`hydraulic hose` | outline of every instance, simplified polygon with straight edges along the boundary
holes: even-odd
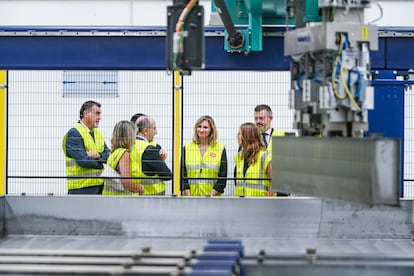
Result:
[[[237,31],[234,25],[224,0],[214,0],[216,7],[228,35],[227,40],[228,45],[233,49],[237,49],[243,46],[244,42],[244,37],[241,33]]]

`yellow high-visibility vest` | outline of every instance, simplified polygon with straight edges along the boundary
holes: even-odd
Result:
[[[285,131],[281,130],[274,129],[272,133],[272,137],[271,136],[269,140],[269,142],[267,148],[268,151],[272,152],[272,141],[273,139],[271,138],[274,137],[285,136]]]
[[[144,187],[144,195],[165,195],[165,185],[164,181],[160,180],[158,175],[156,174],[153,176],[146,175],[142,170],[142,156],[146,148],[151,145],[151,144],[144,140],[136,139],[130,153],[130,159],[131,177],[145,177],[149,179],[132,179],[134,183],[138,184],[142,184]]]
[[[185,164],[188,178],[212,178],[210,179],[187,179],[190,187],[190,192],[192,196],[205,196],[210,195],[213,188],[217,180],[220,170],[222,154],[225,145],[217,141],[214,145],[209,145],[203,157],[199,148],[199,144],[192,141],[186,144],[185,149]]]
[[[243,169],[245,160],[241,159],[241,153],[237,153],[235,156],[236,170],[236,183],[235,196],[268,196],[268,190],[271,184],[271,180],[259,180],[260,179],[267,178],[266,169],[268,165],[271,161],[271,154],[267,151],[261,150],[258,155],[258,159],[255,163],[250,165],[247,170],[245,175],[243,175]],[[248,180],[248,178],[255,179],[259,179],[257,180]]]
[[[84,168],[78,165],[75,159],[68,156],[66,151],[67,133],[63,140],[62,145],[65,156],[66,162],[66,175],[69,176],[84,177],[99,177],[103,169]],[[76,123],[73,127],[79,132],[83,140],[86,149],[101,153],[104,151],[104,145],[105,143],[103,135],[99,129],[95,128],[92,130],[94,134],[95,141],[85,127],[81,123]],[[103,183],[102,179],[98,178],[78,178],[74,179],[67,179],[67,186],[68,190],[77,189],[95,186],[102,185]]]
[[[102,194],[105,195],[120,195],[139,196],[139,193],[135,193],[128,190],[123,187],[122,183],[118,183],[121,181],[114,181],[114,179],[104,179],[104,185]],[[121,158],[127,150],[127,149],[123,148],[119,148],[115,150],[109,155],[107,162],[107,165],[111,167],[115,170],[117,168]]]

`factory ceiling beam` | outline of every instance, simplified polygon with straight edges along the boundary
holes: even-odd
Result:
[[[165,28],[159,27],[140,28],[104,27],[31,27],[4,27],[0,29],[0,68],[5,69],[61,70],[80,69],[90,70],[94,69],[105,70],[166,70]],[[264,28],[263,51],[251,53],[247,55],[240,53],[228,53],[223,48],[223,28],[205,28],[205,70],[289,70],[289,57],[283,56],[283,38],[284,28]],[[414,63],[414,57],[411,53],[414,46],[414,31],[406,28],[384,28],[379,31],[379,51],[371,52],[372,68],[378,70],[406,70],[411,68]]]

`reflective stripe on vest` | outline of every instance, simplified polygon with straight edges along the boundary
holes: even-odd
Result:
[[[135,183],[144,185],[144,195],[165,195],[165,185],[164,181],[160,180],[158,175],[150,176],[146,175],[142,170],[142,157],[143,153],[148,146],[153,145],[143,140],[136,139],[130,153],[130,159],[131,177],[142,178],[147,178],[145,179],[131,179]]]
[[[67,156],[66,149],[67,135],[65,135],[62,144],[63,150],[65,155],[66,165],[66,175],[69,177],[78,177],[72,179],[68,178],[67,182],[67,186],[68,190],[76,189],[95,186],[102,185],[103,183],[102,179],[98,178],[77,178],[80,177],[99,177],[103,169],[84,168],[78,165],[75,159]],[[85,127],[81,123],[76,123],[73,127],[78,131],[82,138],[86,149],[101,153],[104,151],[104,138],[102,134],[99,129],[93,127],[95,141],[91,136]]]
[[[198,144],[192,141],[185,144],[185,164],[188,178],[213,178],[211,179],[187,179],[190,186],[190,192],[192,196],[206,196],[210,194],[217,180],[220,170],[223,148],[224,150],[224,144],[217,142],[213,145],[209,145],[203,157]]]
[[[246,172],[246,176],[243,176],[243,169],[245,161],[240,159],[240,153],[235,154],[236,170],[236,178],[241,180],[236,180],[236,187],[235,196],[267,196],[268,189],[270,185],[271,181],[262,178],[266,178],[266,169],[268,165],[271,161],[271,155],[266,151],[260,151],[258,157],[260,161],[253,164],[249,166]],[[256,180],[248,180],[251,179],[258,179]]]
[[[120,185],[112,179],[105,179],[104,182],[104,189],[102,193],[104,195],[109,195],[128,196],[126,195],[135,196],[139,196],[139,194],[138,193],[134,193],[125,189],[122,185],[123,184]]]

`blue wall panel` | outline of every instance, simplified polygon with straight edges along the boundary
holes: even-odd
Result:
[[[103,28],[98,30],[67,28],[63,32],[81,33],[73,36],[59,34],[61,28],[40,28],[35,30],[22,28],[5,28],[0,30],[0,68],[5,69],[94,69],[127,70],[131,69],[142,70],[166,70],[165,36],[161,34],[164,30],[160,28],[152,30],[158,35],[135,35],[139,33],[151,32],[150,28],[142,29],[137,28],[124,31],[136,34],[134,35],[122,35],[123,29],[119,28]],[[223,36],[216,35],[224,30],[206,29],[205,44],[205,69],[210,70],[289,70],[289,64],[290,58],[284,56],[283,36],[263,36],[263,52],[252,52],[247,55],[240,53],[229,53],[224,50]],[[407,36],[408,30],[393,30],[394,33],[402,32],[403,37],[390,35],[379,37],[379,51],[371,51],[372,69],[379,70],[406,70],[414,67],[414,56],[411,51],[414,47],[414,36]],[[278,29],[272,29],[268,32],[282,32]],[[59,33],[53,36],[49,33]],[[121,35],[112,35],[117,32]],[[93,31],[94,35],[88,35]]]
[[[205,58],[206,69],[213,70],[289,70],[290,57],[284,57],[284,52],[283,37],[263,37],[263,51],[259,52],[250,52],[247,56],[243,53],[228,53],[224,50],[223,37],[206,37]]]
[[[389,138],[396,138],[400,140],[401,149],[400,153],[401,159],[401,181],[400,196],[403,197],[404,193],[404,187],[403,183],[404,177],[404,170],[403,166],[404,162],[404,92],[405,86],[409,83],[406,81],[399,81],[388,79],[389,80],[384,79],[380,80],[376,80],[372,82],[375,88],[375,97],[374,110],[370,110],[368,115],[369,121],[369,134],[379,134]]]
[[[76,37],[64,36],[47,36],[39,37],[17,36],[1,36],[0,41],[0,67],[4,69],[138,69],[165,69],[165,37],[158,36],[146,37],[127,37],[103,36],[92,37],[80,36]]]
[[[376,51],[372,51],[370,52],[371,64],[371,68],[374,69],[382,69],[386,68],[386,39],[384,38],[379,38],[379,49]]]
[[[379,81],[374,81],[373,84],[375,88],[375,97],[374,110],[369,110],[369,133],[378,133],[382,134],[386,137],[397,138],[404,138],[404,114],[403,110],[404,104],[404,83],[402,86],[396,82],[392,83],[382,83]]]
[[[395,38],[387,38],[387,62],[386,66],[391,69],[404,70],[414,68],[414,57],[413,53],[414,45],[414,37],[397,37]]]
[[[165,49],[165,36],[132,36],[126,37],[108,36],[0,36],[0,67],[4,69],[103,69],[120,70],[124,69],[159,70],[166,70]],[[248,55],[241,53],[228,53],[223,48],[223,36],[217,36],[206,37],[205,69],[216,70],[289,70],[289,57],[283,56],[283,37],[264,37],[262,52],[252,52]]]

